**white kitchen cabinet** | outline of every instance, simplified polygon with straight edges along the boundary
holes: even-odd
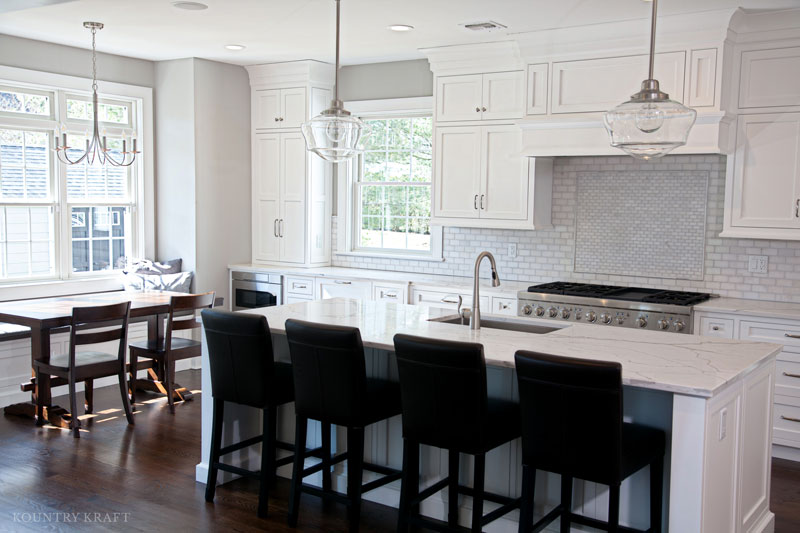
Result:
[[[509,119],[523,118],[524,110],[524,71],[512,71],[481,74],[473,74],[453,76],[437,76],[436,81],[436,106],[435,121],[442,122]]]
[[[547,110],[547,87],[548,63],[534,64],[528,65],[528,79],[526,95],[526,111],[527,115],[539,115],[546,114]]]
[[[384,301],[404,304],[408,303],[408,283],[404,283],[400,284],[374,281],[373,286],[373,299],[377,301]]]
[[[365,280],[337,279],[328,278],[317,278],[317,293],[320,299],[339,298],[349,298],[367,301],[372,299],[372,282]]]
[[[297,276],[288,275],[284,277],[286,281],[285,290],[286,296],[294,296],[304,298],[311,300],[314,296],[314,286],[315,282],[314,278],[297,277]]]
[[[739,84],[739,98],[738,105],[740,109],[783,107],[793,107],[800,106],[800,46],[780,47],[758,50],[744,50],[741,55],[741,72]]]
[[[550,227],[552,180],[552,160],[521,158],[521,131],[515,126],[445,126],[436,128],[433,192],[433,224],[523,229]]]
[[[306,90],[303,86],[293,88],[256,90],[254,96],[254,105],[253,126],[255,130],[270,129],[279,129],[298,128],[306,119]]]

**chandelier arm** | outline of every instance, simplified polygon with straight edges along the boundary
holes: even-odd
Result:
[[[655,79],[654,75],[655,48],[656,36],[657,8],[658,0],[652,0],[651,23],[650,49],[649,66],[649,80]]]

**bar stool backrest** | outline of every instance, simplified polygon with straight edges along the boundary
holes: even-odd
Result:
[[[561,357],[526,351],[518,351],[515,356],[522,421],[523,464],[540,469],[607,484],[619,482],[620,473],[623,401],[621,367],[619,363]]]
[[[273,377],[274,353],[267,318],[263,316],[209,309],[204,309],[201,313],[209,355],[209,367],[212,385],[212,396],[217,399],[260,408],[267,404],[269,389]]]
[[[359,328],[326,325],[289,319],[285,325],[292,363],[295,391],[295,411],[298,416],[344,426],[358,426],[361,414],[368,406],[364,404],[366,396],[366,362]]]
[[[465,443],[483,439],[483,435],[475,435],[475,428],[486,427],[485,421],[488,400],[487,395],[486,368],[482,345],[474,343],[453,342],[398,334],[394,338],[402,401],[403,437],[412,441],[458,451]]]

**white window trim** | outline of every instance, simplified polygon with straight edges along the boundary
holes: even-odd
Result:
[[[393,250],[382,251],[357,249],[354,245],[354,183],[355,177],[354,160],[336,166],[337,180],[337,249],[333,252],[337,255],[384,258],[417,261],[443,262],[443,227],[431,225],[431,252],[422,254],[410,252],[406,253]],[[355,101],[345,103],[345,107],[353,114],[361,117],[378,116],[385,117],[398,116],[431,115],[433,110],[433,97],[428,97],[404,98]]]
[[[119,98],[137,100],[136,113],[141,129],[138,135],[142,153],[136,160],[137,171],[141,177],[140,184],[135,191],[137,209],[135,220],[137,230],[132,255],[144,257],[155,257],[155,211],[153,93],[152,88],[98,80],[98,91],[107,99]],[[110,276],[101,274],[88,278],[73,276],[69,279],[64,275],[65,261],[57,247],[55,261],[62,261],[61,270],[62,279],[12,281],[0,284],[0,301],[20,298],[20,290],[29,298],[122,289],[122,284],[117,275]],[[0,85],[9,85],[21,87],[31,86],[35,89],[49,88],[68,91],[77,95],[89,94],[92,79],[44,72],[0,65]],[[58,244],[63,239],[59,236],[55,236]]]

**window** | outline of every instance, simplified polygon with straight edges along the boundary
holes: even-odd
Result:
[[[123,267],[129,256],[140,255],[135,222],[139,171],[138,165],[119,167],[82,164],[65,165],[58,162],[52,150],[55,136],[66,132],[71,157],[76,158],[84,151],[93,119],[93,106],[88,96],[50,88],[24,87],[2,84],[0,88],[0,283],[28,279],[58,279],[109,271]],[[138,100],[104,99],[98,102],[99,116],[109,151],[117,153],[123,149],[123,138],[136,133]]]
[[[431,213],[432,122],[431,116],[405,116],[406,117],[370,118],[364,119],[370,130],[363,143],[364,152],[355,163],[354,180],[353,222],[354,234],[352,240],[353,250],[424,255],[430,255],[433,247],[430,221]]]

